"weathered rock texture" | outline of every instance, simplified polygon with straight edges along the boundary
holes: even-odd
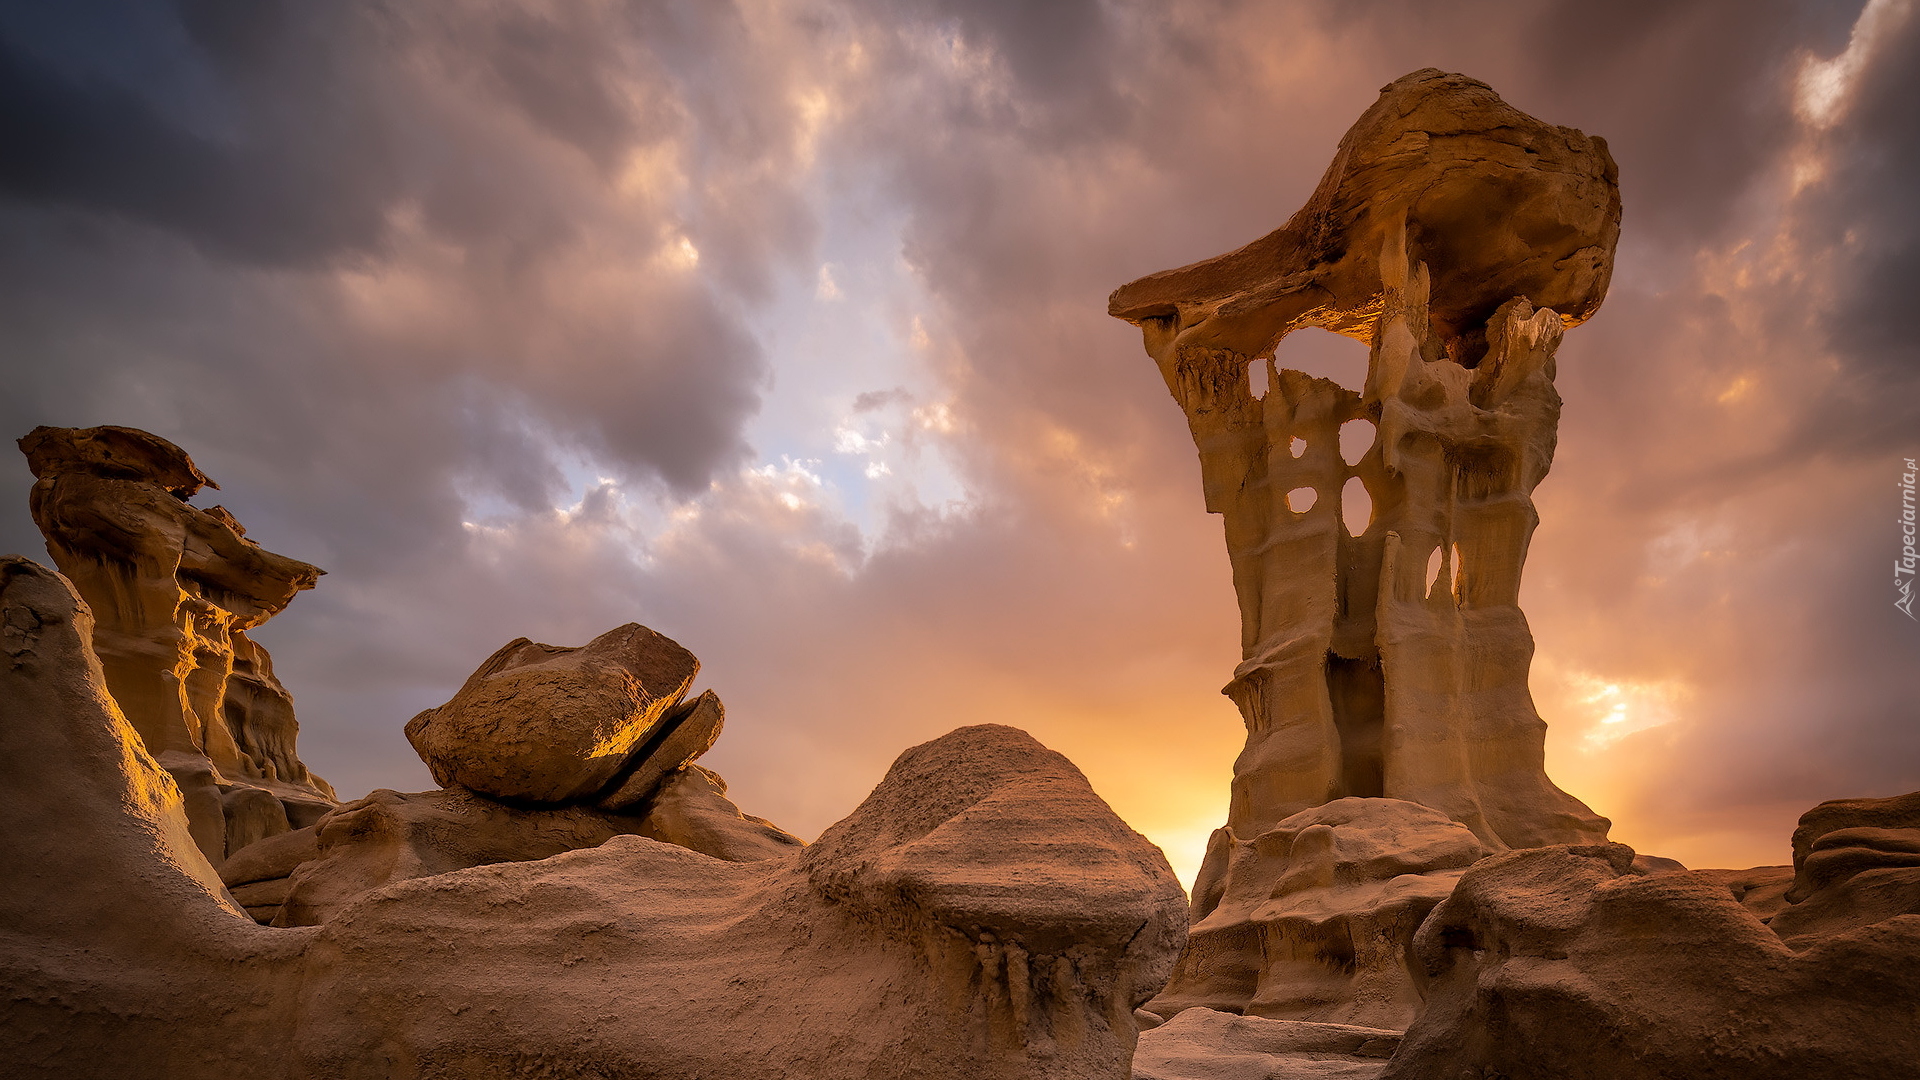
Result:
[[[1220,1000],[1212,982],[1227,953],[1242,949],[1246,968],[1262,965],[1245,911],[1213,921],[1214,908],[1260,860],[1241,858],[1248,843],[1284,862],[1292,841],[1261,842],[1292,817],[1342,797],[1400,800],[1435,809],[1493,851],[1604,839],[1608,825],[1544,774],[1544,732],[1526,684],[1534,644],[1517,602],[1522,564],[1537,517],[1529,495],[1551,465],[1560,401],[1554,387],[1554,353],[1564,330],[1594,313],[1609,281],[1620,211],[1615,167],[1602,141],[1525,116],[1475,80],[1427,69],[1394,82],[1348,133],[1318,190],[1284,227],[1236,252],[1125,285],[1112,295],[1110,313],[1135,323],[1193,431],[1208,511],[1222,514],[1243,627],[1243,659],[1226,689],[1247,722],[1248,744],[1236,763],[1228,824],[1210,848],[1195,898],[1193,952],[1211,959],[1182,966],[1168,1000]],[[1273,349],[1300,326],[1322,326],[1370,343],[1367,383],[1357,390],[1275,366]],[[1294,999],[1276,987],[1249,999],[1267,1015],[1323,1019],[1331,1003],[1315,992]],[[1371,522],[1355,536],[1343,524],[1343,490],[1356,477],[1370,498]],[[1351,421],[1374,426],[1373,445],[1351,465],[1341,456],[1340,428]],[[1333,959],[1323,972],[1292,975],[1330,986],[1346,961]],[[1270,390],[1253,396],[1249,364],[1265,364]],[[1298,941],[1276,961],[1294,967]]]
[[[691,762],[712,747],[724,724],[724,707],[712,690],[680,703],[699,667],[696,658],[672,640],[637,624],[624,625],[574,649],[517,639],[490,656],[447,704],[421,713],[407,727],[407,735],[444,789],[410,795],[383,789],[333,810],[309,828],[268,838],[236,853],[221,875],[235,898],[256,920],[280,927],[326,922],[367,893],[394,883],[490,864],[541,860],[563,852],[597,847],[618,834],[643,836],[729,861],[753,861],[792,854],[803,842],[762,819],[743,814],[727,797],[723,779]]]
[[[1827,936],[1868,926],[1897,916],[1920,913],[1920,792],[1892,798],[1839,800],[1821,804],[1803,816],[1793,836],[1794,880],[1783,898],[1789,903],[1769,920],[1769,925],[1794,949],[1805,950]]]
[[[666,726],[665,721],[691,685],[699,666],[693,655],[672,640],[637,624],[626,624],[574,649],[516,639],[492,655],[445,705],[419,713],[405,728],[408,738],[442,787],[456,785],[501,799],[555,805],[587,801],[603,793]]]
[[[1920,898],[1908,840],[1860,837],[1810,841],[1803,871],[1820,851],[1846,852],[1857,873],[1827,880],[1767,924],[1736,898],[1718,872],[1634,873],[1632,851],[1620,845],[1564,846],[1506,853],[1475,864],[1420,930],[1416,949],[1429,985],[1427,1005],[1384,1075],[1391,1080],[1450,1080],[1496,1075],[1514,1080],[1794,1080],[1816,1076],[1893,1080],[1913,1077],[1920,1053]],[[1809,835],[1833,837],[1850,821],[1912,819],[1915,797],[1824,805],[1809,814],[1796,840]]]
[[[13,1077],[289,1078],[740,1078],[1125,1078],[1136,1035],[1133,1010],[1159,990],[1185,935],[1182,893],[1159,851],[1116,818],[1069,762],[1012,728],[970,727],[907,751],[865,803],[805,852],[740,864],[630,834],[538,861],[501,863],[399,882],[366,894],[319,927],[263,928],[237,910],[188,834],[177,783],[154,763],[109,696],[88,643],[90,615],[64,580],[22,559],[0,560],[0,849],[0,1059]]]
[[[1182,1012],[1168,1023],[1142,1033],[1135,1058],[1133,1080],[1375,1080],[1400,1042],[1401,1032],[1346,1025],[1265,1019],[1195,1007]]]
[[[695,765],[674,775],[644,814],[617,813],[586,806],[530,808],[503,803],[459,787],[410,795],[383,789],[334,810],[312,827],[275,836],[235,854],[220,871],[234,898],[258,921],[278,926],[314,925],[328,920],[365,894],[396,882],[496,863],[536,861],[564,852],[599,846],[619,834],[643,836],[729,861],[747,862],[793,854],[803,842],[763,820],[744,815],[724,795],[724,782]]]
[[[1169,1018],[1188,1008],[1400,1030],[1412,1021],[1421,1006],[1420,984],[1408,961],[1415,932],[1432,909],[1449,895],[1464,869],[1489,853],[1471,831],[1432,808],[1397,800],[1346,798],[1295,815],[1252,840],[1238,840],[1226,829],[1215,834],[1208,864],[1214,875],[1197,881],[1193,906],[1208,913],[1191,928],[1191,941],[1166,992],[1147,1007]]]
[[[270,658],[246,633],[284,609],[298,591],[313,588],[321,569],[262,549],[224,508],[197,509],[186,501],[204,486],[217,487],[172,443],[140,430],[111,426],[82,429],[39,427],[18,441],[36,478],[30,508],[55,564],[87,600],[96,621],[93,637],[110,693],[154,757],[170,772],[186,798],[187,817],[197,844],[212,862],[268,835],[310,824],[335,803],[333,790],[298,760],[295,743],[298,728],[291,698],[274,674]]]

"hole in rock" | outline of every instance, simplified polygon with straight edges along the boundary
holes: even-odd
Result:
[[[1326,672],[1329,696],[1340,744],[1342,795],[1353,797],[1382,797],[1384,793],[1383,739],[1385,695],[1383,669],[1378,659],[1351,659],[1328,652]]]
[[[1276,346],[1275,359],[1278,368],[1298,371],[1311,376],[1329,379],[1346,388],[1357,391],[1364,385],[1368,368],[1369,347],[1360,341],[1316,327],[1303,327],[1289,334]]]
[[[1439,580],[1442,565],[1442,549],[1437,545],[1432,551],[1427,562],[1426,575],[1426,586],[1424,594],[1429,600],[1433,597],[1435,588]]]
[[[1310,487],[1303,487],[1290,490],[1286,496],[1287,504],[1290,509],[1298,513],[1304,513],[1312,509],[1317,500],[1317,491]]]
[[[1371,421],[1363,419],[1356,419],[1345,422],[1340,429],[1339,440],[1342,458],[1348,466],[1355,466],[1371,448],[1375,440],[1376,430],[1375,426]]]
[[[1304,453],[1307,447],[1306,439],[1296,436],[1290,440],[1288,449],[1291,456],[1295,458],[1301,457]]]
[[[1257,358],[1250,363],[1248,368],[1249,388],[1252,397],[1258,400],[1262,400],[1269,390],[1269,383],[1267,362],[1265,358]]]
[[[1341,491],[1342,518],[1349,535],[1357,537],[1366,531],[1372,520],[1372,506],[1370,494],[1359,477],[1350,477]]]
[[[1459,600],[1463,597],[1465,584],[1465,575],[1464,566],[1459,546],[1456,542],[1452,548],[1453,579],[1452,586],[1452,592],[1455,599]]]

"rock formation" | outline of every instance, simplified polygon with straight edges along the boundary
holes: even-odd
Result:
[[[382,789],[330,812],[314,826],[274,836],[236,853],[220,871],[235,900],[260,922],[283,927],[325,922],[366,893],[400,881],[497,863],[541,860],[568,851],[596,847],[617,835],[643,836],[729,861],[751,861],[791,854],[802,842],[764,820],[743,815],[724,795],[724,782],[698,765],[677,774],[650,813],[617,813],[584,806],[528,808],[509,805],[460,788],[409,795]]]
[[[1194,894],[1192,945],[1158,1010],[1201,1000],[1278,1017],[1321,1019],[1355,1008],[1379,1023],[1411,1015],[1401,987],[1361,979],[1327,997],[1377,945],[1375,920],[1385,917],[1401,940],[1416,909],[1370,915],[1381,896],[1356,891],[1352,942],[1309,949],[1299,921],[1258,917],[1260,882],[1294,883],[1317,874],[1346,889],[1359,884],[1326,849],[1373,843],[1356,820],[1299,832],[1297,815],[1341,798],[1398,800],[1437,811],[1490,851],[1604,840],[1608,823],[1553,785],[1544,772],[1544,731],[1526,686],[1533,642],[1517,601],[1522,564],[1537,517],[1529,495],[1550,466],[1560,403],[1552,382],[1560,335],[1598,309],[1610,275],[1620,213],[1616,170],[1602,141],[1525,116],[1476,80],[1426,69],[1391,83],[1342,140],[1333,163],[1307,204],[1277,231],[1231,254],[1138,280],[1114,292],[1109,312],[1136,324],[1195,437],[1207,509],[1222,514],[1241,614],[1243,658],[1225,691],[1242,711],[1249,739],[1235,766],[1228,824],[1212,842]],[[1369,375],[1358,390],[1276,367],[1273,350],[1286,333],[1317,325],[1370,343]],[[1430,905],[1472,846],[1446,841],[1440,862],[1408,868],[1437,876],[1413,891]],[[1370,499],[1371,522],[1355,536],[1342,525],[1344,491],[1356,478]],[[1373,445],[1352,464],[1341,456],[1341,426],[1356,422],[1374,427]],[[1320,989],[1299,994],[1251,977],[1273,964]],[[1256,399],[1248,377],[1250,363],[1265,364],[1270,390]],[[1378,809],[1372,820],[1419,822],[1418,809]],[[1424,823],[1408,836],[1416,851],[1446,834]],[[1278,955],[1254,947],[1278,932],[1286,941]]]
[[[1401,1032],[1337,1024],[1265,1019],[1195,1007],[1184,1011],[1163,1026],[1143,1032],[1135,1058],[1133,1080],[1376,1080],[1401,1041]]]
[[[1420,923],[1450,893],[1463,871],[1489,852],[1470,830],[1435,810],[1399,800],[1346,798],[1295,815],[1252,840],[1238,840],[1227,829],[1216,833],[1209,863],[1216,875],[1197,882],[1193,906],[1207,912],[1180,963],[1179,976],[1147,1009],[1169,1018],[1195,1006],[1241,1014],[1403,1030],[1419,1012],[1422,994],[1407,960]]]
[[[1184,939],[1183,895],[1159,851],[1116,818],[1069,762],[1012,728],[970,727],[907,751],[866,801],[812,846],[777,858],[733,863],[632,834],[537,861],[498,863],[394,883],[360,897],[319,927],[263,928],[234,907],[188,831],[178,784],[155,762],[106,692],[87,608],[61,576],[11,556],[0,561],[0,825],[9,841],[0,860],[0,1057],[13,1077],[146,1076],[169,1078],[417,1077],[864,1078],[1125,1078],[1136,1036],[1134,1009],[1158,991]]]
[[[1504,853],[1473,866],[1420,930],[1416,944],[1422,972],[1430,981],[1426,1007],[1384,1075],[1390,1080],[1452,1080],[1463,1075],[1552,1080],[1794,1080],[1815,1075],[1890,1080],[1911,1078],[1920,1059],[1920,1026],[1913,1023],[1920,997],[1920,792],[1897,799],[1831,802],[1808,812],[1795,836],[1798,900],[1765,922],[1729,889],[1722,872],[1635,873],[1632,850],[1620,845],[1562,846]]]
[[[574,649],[517,639],[494,653],[445,705],[422,712],[407,725],[407,735],[444,790],[409,795],[383,789],[331,811],[312,827],[271,837],[234,854],[220,874],[235,898],[256,920],[278,926],[313,925],[330,919],[367,893],[397,882],[497,863],[531,861],[599,845],[618,835],[643,836],[728,861],[754,861],[790,854],[803,845],[799,839],[737,808],[720,777],[692,762],[714,744],[724,724],[724,707],[712,690],[682,704],[700,664],[678,643],[638,624],[627,624]]]
[[[35,477],[30,509],[56,565],[85,598],[96,619],[94,641],[109,691],[148,749],[175,780],[185,796],[189,826],[201,850],[216,867],[228,853],[270,835],[311,824],[335,804],[334,791],[300,762],[295,745],[298,728],[290,695],[274,675],[269,655],[246,634],[285,608],[298,591],[312,588],[323,570],[260,548],[225,508],[196,509],[186,501],[211,482],[176,445],[141,430],[110,426],[81,429],[39,427],[18,441]]]
[[[666,722],[699,671],[697,660],[677,643],[635,623],[607,632],[581,648],[558,648],[517,638],[490,657],[445,705],[421,713],[407,724],[406,734],[441,786],[457,785],[498,798],[534,804],[557,805],[591,799],[607,790],[656,735],[664,736],[676,725]]]

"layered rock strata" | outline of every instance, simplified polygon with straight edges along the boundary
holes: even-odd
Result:
[[[939,1080],[1125,1078],[1136,1037],[1133,1009],[1158,991],[1185,936],[1184,897],[1159,851],[1120,822],[1071,764],[1022,733],[996,725],[967,728],[907,751],[866,801],[812,847],[773,859],[733,863],[631,834],[538,861],[500,863],[400,882],[366,894],[319,927],[262,928],[234,907],[188,832],[178,785],[158,766],[110,698],[89,643],[91,616],[63,578],[18,558],[0,559],[0,831],[0,983],[5,995],[0,1054],[12,1076],[138,1075],[163,1078],[420,1077],[855,1078],[910,1076]]]
[[[1133,1080],[1376,1080],[1402,1039],[1399,1031],[1338,1024],[1265,1019],[1196,1007],[1183,1011],[1170,1022],[1142,1033],[1135,1057]]]
[[[1920,1027],[1913,1023],[1920,981],[1920,792],[1899,799],[1832,802],[1807,813],[1795,838],[1800,895],[1766,921],[1737,895],[1725,872],[1635,873],[1632,851],[1620,845],[1561,846],[1501,854],[1473,866],[1423,926],[1415,943],[1421,972],[1429,981],[1427,1004],[1385,1073],[1387,1080],[1453,1080],[1461,1076],[1500,1076],[1518,1080],[1793,1080],[1813,1076],[1906,1080],[1920,1061]]]
[[[186,501],[212,483],[179,447],[137,429],[110,426],[81,429],[39,427],[18,441],[35,477],[30,509],[57,567],[72,581],[95,614],[94,642],[110,693],[148,749],[181,787],[194,840],[212,863],[266,836],[311,824],[337,802],[332,788],[298,760],[293,700],[273,672],[271,657],[247,634],[284,609],[298,592],[313,587],[323,570],[259,547],[225,508],[198,509]]]
[[[1235,879],[1288,880],[1294,843],[1283,823],[1336,799],[1397,800],[1438,811],[1489,851],[1604,840],[1608,823],[1552,784],[1544,770],[1544,729],[1526,684],[1534,644],[1517,602],[1522,565],[1537,518],[1530,495],[1550,467],[1560,404],[1553,382],[1560,335],[1599,308],[1610,276],[1620,212],[1616,169],[1602,141],[1536,120],[1506,104],[1481,82],[1428,69],[1393,82],[1347,134],[1313,197],[1282,228],[1233,253],[1127,284],[1112,295],[1109,312],[1137,325],[1198,446],[1207,510],[1222,514],[1242,621],[1242,659],[1226,689],[1247,724],[1247,745],[1235,764],[1228,824],[1210,845],[1194,898],[1192,948],[1166,999],[1220,1004],[1222,972],[1295,965],[1302,949],[1261,954],[1248,910],[1212,918],[1222,899],[1257,887]],[[1359,389],[1277,368],[1274,349],[1290,331],[1318,325],[1370,344],[1368,376]],[[1308,1020],[1350,1005],[1376,1018],[1409,1015],[1405,1002],[1377,1014],[1357,985],[1343,1002],[1269,989],[1234,993],[1241,1007]],[[1318,971],[1294,970],[1286,978],[1337,986],[1365,941],[1327,951]],[[1371,428],[1371,446],[1350,462],[1340,450],[1345,424]],[[1342,502],[1364,488],[1369,522],[1350,533]],[[1248,369],[1264,366],[1269,390],[1255,397]],[[1419,872],[1458,871],[1452,860]]]

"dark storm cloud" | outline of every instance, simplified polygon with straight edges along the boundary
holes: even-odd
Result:
[[[1800,232],[1806,243],[1847,253],[1832,282],[1835,300],[1822,316],[1820,325],[1834,353],[1847,367],[1848,377],[1806,436],[1844,440],[1846,452],[1860,454],[1914,453],[1916,432],[1920,432],[1920,344],[1913,333],[1911,311],[1920,292],[1920,199],[1915,179],[1920,176],[1920,26],[1911,17],[1899,32],[1880,42],[1855,85],[1842,122],[1826,139],[1827,175],[1810,190]]]
[[[373,381],[394,383],[383,440],[391,457],[429,463],[439,455],[413,442],[505,412],[545,429],[510,463],[498,452],[469,459],[520,503],[553,491],[556,474],[540,447],[558,444],[691,491],[744,452],[739,427],[755,408],[765,362],[730,297],[765,297],[772,268],[800,258],[812,234],[809,213],[779,166],[793,150],[783,78],[744,50],[738,18],[720,5],[657,5],[590,16],[510,5],[452,13],[402,5],[197,2],[93,3],[15,7],[0,22],[1,196],[40,212],[40,227],[84,237],[99,260],[122,257],[316,277],[345,269],[365,273],[362,291],[384,297],[403,285],[426,290],[416,303],[467,309],[431,340],[373,341],[315,289],[261,289],[257,301],[282,308],[286,323],[245,344],[237,327],[203,320],[204,340],[178,342],[195,386],[255,385],[263,376],[301,384],[278,400],[294,428],[338,420],[346,400],[369,385],[324,374],[261,370],[278,333],[304,336],[313,365],[380,367]],[[706,270],[699,277],[679,268],[602,284],[589,305],[575,295],[600,264],[674,246],[678,235]],[[6,410],[11,423],[68,421],[75,389],[49,369]],[[179,298],[175,323],[236,289],[189,271],[212,291],[203,299]],[[17,233],[8,255],[22,275],[38,275],[36,241]],[[614,191],[632,153],[655,154],[656,172]],[[147,227],[180,237],[203,254],[160,256]],[[70,288],[55,301],[71,303],[97,271],[66,260]],[[112,346],[136,354],[146,330],[127,325]],[[19,331],[7,345],[23,361],[40,345]],[[93,344],[106,346],[119,319],[107,313]],[[59,290],[48,280],[27,283],[27,293]]]
[[[383,209],[400,187],[386,144],[390,135],[374,102],[381,89],[378,65],[364,66],[362,50],[378,48],[361,5],[315,5],[279,2],[151,4],[83,0],[74,4],[14,5],[0,22],[0,137],[9,149],[0,159],[0,189],[17,198],[67,204],[172,228],[224,254],[267,263],[298,263],[375,245],[383,233]],[[80,49],[105,51],[119,62],[113,69],[75,70],[62,64]]]

